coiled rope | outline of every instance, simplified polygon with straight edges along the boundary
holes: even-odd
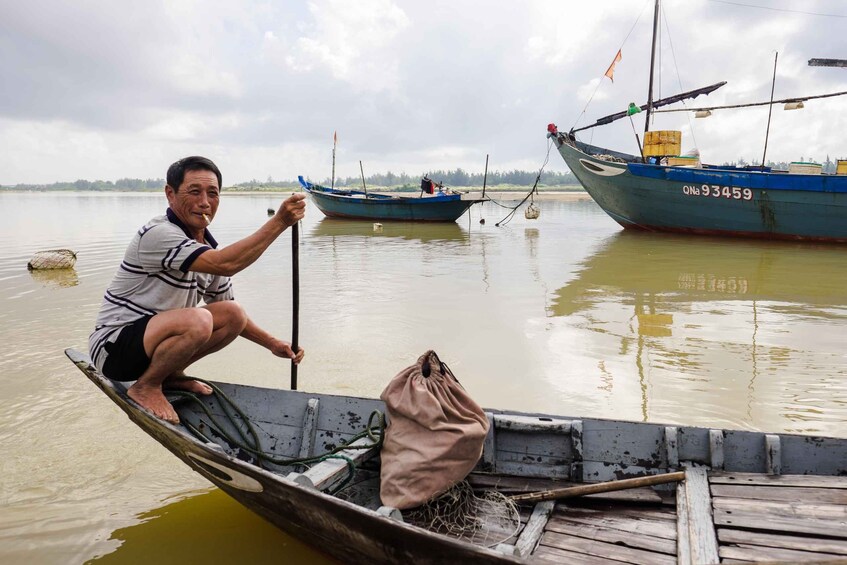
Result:
[[[200,407],[208,419],[207,425],[210,430],[227,441],[231,446],[239,448],[252,455],[256,460],[258,466],[262,468],[268,463],[285,466],[304,465],[309,466],[330,459],[341,459],[347,463],[348,476],[334,489],[328,494],[335,494],[346,486],[354,475],[356,467],[352,459],[337,452],[349,449],[361,449],[382,448],[385,426],[385,416],[380,410],[374,410],[370,415],[365,429],[349,439],[323,454],[304,458],[284,458],[273,456],[262,449],[258,433],[246,414],[231,398],[212,382],[196,377],[190,379],[210,386],[222,409],[231,427],[235,429],[240,437],[235,437],[226,431],[217,417],[212,414],[207,404],[197,394],[180,390],[167,390],[168,394],[193,403]],[[184,421],[183,424],[192,435],[204,442],[216,443],[190,422]],[[371,444],[349,445],[365,437],[371,440]],[[236,422],[237,418],[243,422],[246,431]]]

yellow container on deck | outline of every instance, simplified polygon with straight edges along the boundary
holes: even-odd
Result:
[[[675,130],[658,130],[654,131],[649,131],[645,133],[644,141],[645,145],[652,144],[677,144],[681,143],[681,131]]]
[[[700,161],[698,157],[690,156],[669,156],[667,159],[667,164],[670,166],[678,166],[700,168]]]
[[[659,130],[645,132],[643,150],[644,156],[676,156],[680,154],[681,150],[681,131],[675,130]]]
[[[847,175],[847,160],[838,160],[837,163],[836,174],[839,175]]]

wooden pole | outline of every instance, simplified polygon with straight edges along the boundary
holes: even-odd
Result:
[[[363,186],[363,190],[364,190],[366,196],[367,196],[367,192],[363,170],[362,162],[360,159],[360,168]]]
[[[509,497],[515,502],[537,502],[577,497],[587,495],[668,483],[682,481],[685,477],[685,472],[674,472],[650,476],[591,484],[519,495]]]
[[[292,226],[292,265],[293,269],[292,276],[293,305],[292,310],[293,321],[292,326],[292,338],[291,347],[295,355],[299,350],[299,253],[299,237],[298,222]],[[291,365],[291,390],[297,390],[297,365],[292,358]]]
[[[335,169],[336,152],[337,138],[337,132],[334,132],[334,139],[332,155],[332,172],[331,185],[331,189],[334,189]]]
[[[483,185],[482,198],[486,197],[485,196],[486,187],[487,179],[487,172],[489,159],[489,155],[487,153],[486,158],[485,168],[484,175],[484,180]]]

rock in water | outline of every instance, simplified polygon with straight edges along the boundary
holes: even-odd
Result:
[[[74,267],[77,257],[76,253],[68,249],[59,249],[55,250],[37,251],[28,263],[26,267],[30,270],[69,269]]]

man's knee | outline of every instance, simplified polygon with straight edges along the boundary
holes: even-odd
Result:
[[[183,333],[190,335],[194,339],[200,343],[207,341],[212,335],[214,328],[214,319],[210,312],[198,308],[188,309],[187,317],[184,321]]]
[[[214,315],[216,327],[226,327],[236,334],[240,334],[246,326],[248,318],[246,313],[242,306],[236,301],[229,300],[215,303],[208,309]]]

